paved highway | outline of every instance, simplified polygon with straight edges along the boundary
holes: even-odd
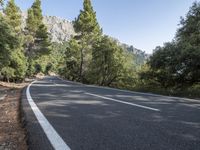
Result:
[[[200,101],[196,100],[178,98],[124,91],[115,89],[84,85],[68,81],[62,80],[56,77],[46,77],[43,79],[35,82],[24,91],[22,99],[22,103],[25,119],[25,123],[28,134],[28,142],[30,150],[49,150],[53,149],[62,150],[68,149],[75,150],[200,150]]]

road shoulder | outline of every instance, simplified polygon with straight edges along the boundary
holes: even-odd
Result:
[[[21,101],[21,94],[22,88],[8,88],[0,86],[1,92],[2,94],[0,102],[0,150],[6,149],[13,150],[19,149],[22,150],[27,150],[28,148],[26,142],[26,133],[24,128],[23,127],[21,117],[21,110],[20,105]]]

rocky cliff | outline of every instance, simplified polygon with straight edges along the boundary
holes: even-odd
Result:
[[[55,42],[61,43],[62,42],[67,41],[69,40],[71,36],[75,35],[75,33],[72,22],[65,19],[60,18],[55,16],[44,16],[43,20],[47,27],[51,37],[52,41]],[[123,47],[123,48],[136,56],[135,59],[135,63],[139,65],[144,64],[144,63],[149,56],[143,51],[133,47],[133,46],[128,45],[123,43],[120,43],[120,41],[114,38],[113,39],[117,41],[119,45]],[[25,13],[23,13],[23,25],[25,28],[25,21],[27,17],[27,14]]]
[[[43,22],[44,22],[48,29],[48,31],[50,34],[51,38],[53,42],[59,42],[68,41],[72,35],[76,34],[75,33],[72,22],[68,21],[68,20],[53,16],[44,16],[43,18]],[[26,20],[27,16],[27,13],[22,13],[23,23],[23,27],[25,27]]]
[[[52,41],[57,42],[68,41],[72,35],[76,34],[75,33],[72,22],[68,21],[69,20],[59,18],[54,16],[46,16],[45,15],[44,20],[43,20],[47,27],[52,39]]]

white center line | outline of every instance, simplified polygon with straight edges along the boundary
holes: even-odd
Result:
[[[154,108],[145,106],[132,103],[119,100],[107,97],[105,97],[103,96],[90,93],[84,93],[87,95],[93,96],[101,98],[108,100],[113,101],[120,103],[121,103],[134,106],[136,107],[140,107],[141,108],[150,110],[154,111],[158,111],[157,112],[161,110]]]
[[[31,85],[35,82],[33,82],[27,87],[26,92],[27,99],[37,119],[44,131],[47,137],[54,148],[56,150],[70,150],[70,148],[69,147],[59,135],[53,127],[42,113],[37,106],[33,100],[30,94],[30,89]]]

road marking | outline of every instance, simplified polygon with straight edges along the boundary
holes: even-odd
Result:
[[[145,106],[132,103],[119,100],[111,98],[98,95],[90,93],[84,93],[87,95],[93,96],[101,98],[108,100],[117,102],[125,104],[130,105],[137,107],[139,107],[145,109],[152,110],[153,111],[157,111],[157,112],[161,110],[154,108]]]
[[[27,99],[37,119],[44,131],[47,137],[54,148],[56,150],[70,150],[69,146],[68,146],[55,130],[53,127],[42,113],[37,106],[33,100],[30,94],[30,88],[32,84],[36,82],[36,81],[32,82],[27,88],[26,93]]]
[[[123,92],[134,94],[138,94],[146,96],[162,97],[165,98],[177,99],[187,101],[192,101],[199,102],[199,100],[197,99],[193,99],[181,97],[169,96],[156,94],[150,93],[139,92],[133,91],[125,90],[114,88],[102,86],[92,85],[88,85],[73,81],[65,80],[57,76],[57,78],[65,82],[76,84],[88,87],[93,87],[98,88],[111,90]]]

